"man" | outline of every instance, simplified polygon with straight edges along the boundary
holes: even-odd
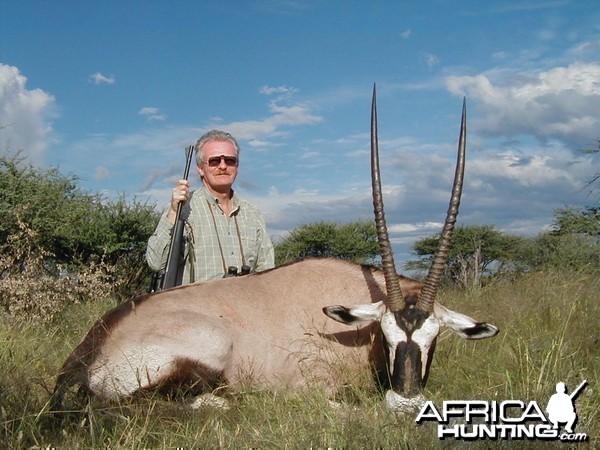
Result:
[[[196,144],[196,168],[203,185],[200,189],[190,192],[190,183],[185,180],[179,180],[173,191],[169,207],[162,216],[155,231],[149,239],[146,256],[149,265],[154,271],[164,270],[178,205],[182,202],[181,217],[186,221],[183,284],[220,278],[235,271],[239,274],[263,270],[274,267],[274,253],[272,244],[267,234],[265,222],[259,210],[251,204],[239,198],[231,188],[238,174],[239,156],[239,147],[235,138],[228,133],[217,130],[212,130],[202,136]]]
[[[566,433],[574,433],[572,428],[577,418],[577,417],[573,403],[573,397],[575,396],[576,392],[570,395],[566,394],[566,385],[562,382],[556,383],[556,394],[553,394],[549,400],[546,410],[547,410],[549,419],[553,425],[553,429],[558,429],[559,425],[559,422],[566,423]]]

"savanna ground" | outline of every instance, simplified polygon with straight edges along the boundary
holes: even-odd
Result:
[[[541,441],[478,441],[438,440],[434,423],[415,424],[415,415],[398,418],[381,407],[381,397],[366,373],[348,373],[352,383],[346,390],[349,407],[335,409],[319,391],[295,393],[248,389],[230,396],[231,410],[205,409],[194,411],[182,407],[180,402],[156,398],[146,398],[120,404],[81,403],[82,410],[61,422],[52,422],[46,405],[62,362],[100,315],[115,304],[109,299],[76,305],[51,323],[4,319],[0,324],[0,448],[186,448],[412,448],[423,449],[443,447],[506,448],[598,448],[600,400],[596,384],[600,377],[600,339],[598,331],[600,320],[600,279],[593,275],[559,271],[521,275],[510,282],[505,279],[468,292],[446,289],[440,293],[440,302],[451,308],[497,325],[502,330],[496,338],[479,341],[465,341],[446,331],[440,336],[424,396],[439,406],[444,400],[535,401],[544,409],[559,380],[565,382],[570,392],[585,378],[589,383],[575,401],[579,419],[575,431],[588,434],[588,442],[579,444]]]

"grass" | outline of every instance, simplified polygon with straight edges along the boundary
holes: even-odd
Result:
[[[96,319],[112,304],[107,300],[87,305],[77,305],[64,316],[62,322],[46,325],[29,322],[0,321],[0,448],[187,448],[375,448],[429,448],[440,447],[463,448],[470,446],[477,448],[570,448],[563,443],[536,441],[475,441],[437,440],[435,423],[416,424],[413,417],[398,418],[381,407],[381,397],[364,374],[357,374],[352,391],[353,404],[336,408],[317,390],[300,393],[251,389],[230,396],[231,409],[225,411],[210,409],[191,411],[179,403],[151,397],[109,406],[93,401],[73,418],[58,424],[51,422],[47,412],[47,402],[61,363]],[[451,308],[500,326],[501,332],[496,338],[480,341],[464,341],[446,331],[440,336],[425,396],[439,406],[445,400],[459,399],[536,401],[543,409],[559,380],[565,382],[570,390],[586,378],[589,384],[575,402],[579,418],[576,431],[588,433],[589,440],[585,448],[598,447],[600,400],[595,387],[600,374],[599,321],[600,281],[597,277],[565,272],[529,274],[511,281],[501,280],[470,292],[445,290],[440,293],[440,302]]]

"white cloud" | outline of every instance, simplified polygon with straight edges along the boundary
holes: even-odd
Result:
[[[545,72],[529,73],[513,73],[501,80],[492,80],[485,75],[471,76],[449,77],[446,81],[448,88],[453,94],[464,95],[481,103],[483,120],[477,122],[479,132],[487,135],[512,137],[520,135],[532,135],[543,141],[551,138],[560,139],[570,145],[575,150],[595,141],[600,129],[600,63],[574,63],[566,67],[556,67]]]
[[[300,103],[287,106],[282,105],[272,102],[269,108],[274,114],[271,119],[275,125],[309,125],[318,123],[322,121],[322,117],[313,114],[309,105]]]
[[[159,110],[157,109],[159,108],[151,107],[142,107],[138,113],[138,114],[143,115],[148,115],[157,114]]]
[[[139,115],[146,116],[146,117],[148,121],[162,121],[166,120],[166,115],[161,113],[159,109],[155,107],[142,107],[138,113]]]
[[[99,72],[96,72],[90,76],[90,81],[95,84],[97,85],[102,84],[107,84],[111,85],[115,83],[116,79],[113,75],[109,76],[106,76]]]
[[[489,183],[499,179],[503,179],[511,182],[514,188],[523,188],[527,189],[534,188],[543,190],[559,181],[562,187],[574,191],[580,186],[583,180],[577,178],[571,165],[575,162],[565,154],[534,153],[530,156],[519,154],[514,151],[504,151],[504,152],[491,155],[483,155],[471,163],[471,168],[479,180],[485,180]]]
[[[278,102],[287,101],[291,99],[298,91],[296,88],[284,86],[272,87],[264,85],[259,90],[260,94],[269,96],[273,96],[273,102]]]
[[[297,93],[297,89],[290,87],[285,86],[273,87],[268,86],[264,86],[259,89],[259,93],[266,95],[281,94],[279,95],[284,94],[289,95]]]
[[[2,141],[0,147],[2,152],[7,146],[13,150],[22,150],[35,163],[40,163],[42,154],[52,137],[51,119],[53,115],[54,97],[40,89],[26,89],[27,78],[19,72],[18,68],[0,63],[0,137]]]
[[[252,146],[256,148],[263,147],[271,147],[275,145],[272,140],[287,134],[286,128],[307,125],[313,125],[322,122],[322,117],[314,113],[312,106],[306,103],[294,103],[286,98],[280,97],[269,102],[269,110],[272,114],[261,120],[253,120],[225,123],[219,121],[218,127],[233,134],[239,140],[244,140],[252,142]],[[292,92],[292,90],[285,90],[286,95]]]

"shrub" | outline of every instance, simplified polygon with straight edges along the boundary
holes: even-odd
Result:
[[[0,291],[0,306],[6,315],[35,321],[50,322],[55,316],[74,304],[100,298],[114,296],[112,280],[114,267],[102,261],[96,264],[91,264],[79,271],[76,277],[66,275],[59,265],[49,271],[47,262],[54,255],[43,249],[35,246],[36,232],[21,221],[18,221],[19,232],[9,236],[0,256],[0,276],[2,284]],[[64,275],[54,275],[55,270]],[[15,261],[19,261],[19,265],[15,266]]]
[[[595,237],[583,234],[556,234],[552,232],[540,233],[537,237],[527,240],[520,250],[519,259],[531,269],[535,270],[546,269],[566,269],[591,273],[600,273],[600,245]]]
[[[16,241],[9,243],[9,236],[21,234],[23,225],[31,232],[25,244],[35,250],[35,258],[40,258],[39,264],[45,275],[58,275],[60,268],[80,280],[104,265],[110,266],[111,270],[103,269],[115,285],[115,291],[120,299],[127,298],[144,290],[149,285],[150,271],[145,262],[144,256],[147,240],[158,222],[158,215],[153,206],[133,200],[128,202],[123,196],[113,200],[103,200],[101,196],[89,194],[77,187],[77,177],[67,177],[59,173],[57,169],[41,170],[27,164],[18,154],[12,157],[0,156],[0,246],[14,247]],[[33,257],[32,252],[22,252],[13,249],[11,258],[3,260],[5,266],[9,265],[12,271],[21,271],[25,264],[24,257]]]

